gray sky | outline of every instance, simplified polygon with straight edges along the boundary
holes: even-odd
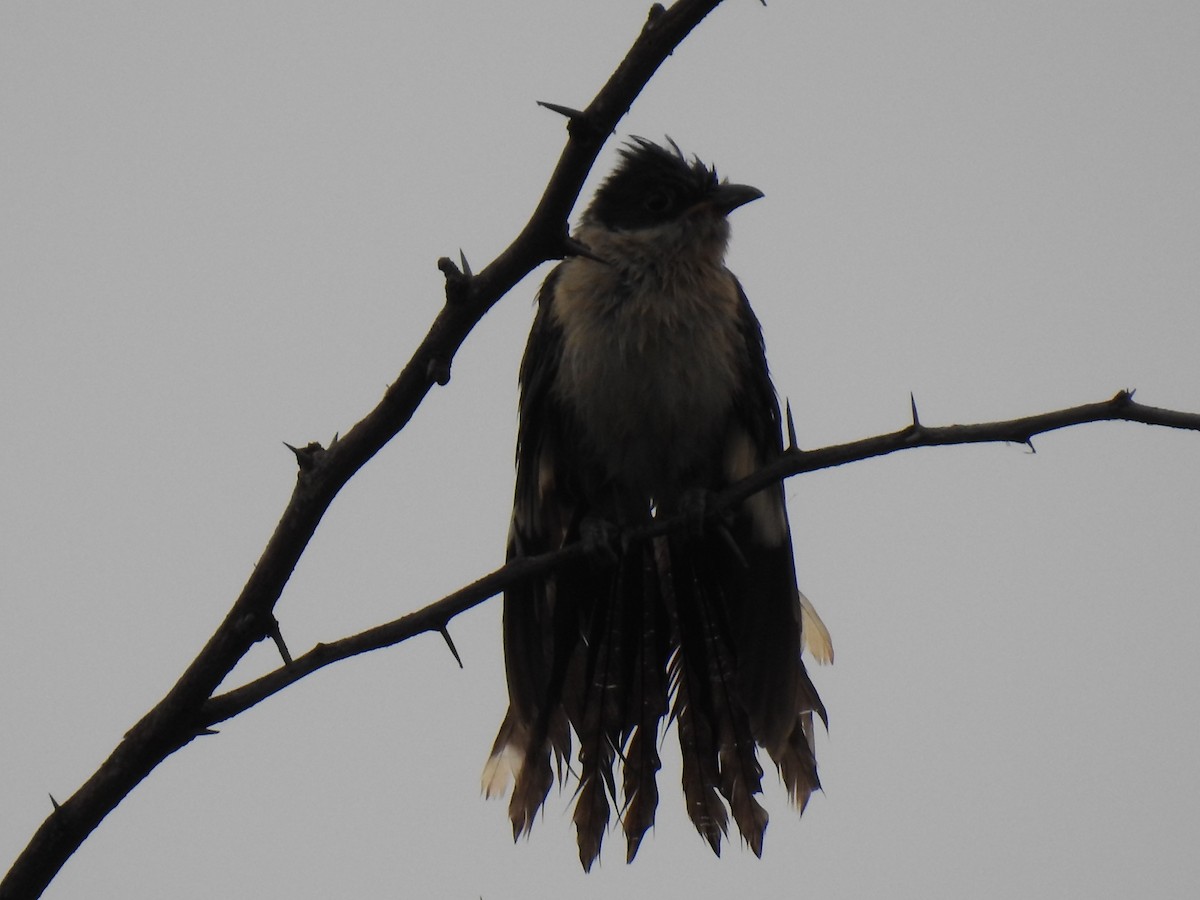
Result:
[[[295,467],[282,442],[326,441],[373,407],[435,316],[442,297],[436,257],[463,249],[477,268],[505,246],[531,209],[563,144],[563,123],[533,101],[585,104],[626,51],[647,3],[462,2],[423,4],[3,4],[0,8],[0,424],[0,722],[0,865],[6,867],[49,811],[48,793],[68,797],[172,683],[218,623],[250,571],[289,494]],[[831,628],[839,657],[815,676],[832,718],[818,749],[825,790],[798,819],[771,778],[765,859],[734,845],[717,861],[685,820],[672,732],[657,827],[631,867],[611,838],[600,868],[584,877],[575,856],[567,793],[553,796],[530,841],[511,844],[504,805],[479,798],[478,776],[505,705],[497,600],[452,623],[464,672],[434,636],[348,662],[308,679],[171,758],[116,810],[61,873],[47,897],[728,897],[733,892],[824,898],[1193,897],[1200,885],[1199,634],[1200,435],[1103,423],[1013,445],[919,450],[788,482],[801,583]],[[675,140],[767,197],[735,214],[731,260],[764,323],[776,387],[791,400],[804,447],[850,440],[903,426],[912,390],[929,425],[1005,418],[1103,399],[1128,386],[1150,404],[1200,411],[1200,5],[1193,3],[742,3],[721,8],[668,62],[619,131]],[[480,325],[406,432],[351,483],[326,518],[277,609],[295,653],[421,606],[500,564],[511,497],[516,371],[540,270]],[[259,646],[235,676],[246,679],[277,664],[272,647]]]

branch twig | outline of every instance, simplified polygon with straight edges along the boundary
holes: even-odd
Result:
[[[989,442],[1027,443],[1036,435],[1084,423],[1118,420],[1200,431],[1200,414],[1149,407],[1134,401],[1132,391],[1121,391],[1109,400],[1021,418],[977,424],[933,427],[921,424],[913,401],[913,423],[900,431],[810,451],[791,448],[776,461],[717,494],[707,511],[709,517],[716,517],[753,494],[787,477],[920,447]],[[202,719],[208,726],[231,718],[311,673],[340,660],[400,643],[425,632],[442,632],[452,618],[525,579],[546,574],[584,556],[581,545],[574,544],[557,551],[513,561],[453,593],[403,617],[331,643],[321,643],[293,662],[241,687],[212,698],[202,709]],[[629,530],[629,537],[638,539],[667,533],[693,524],[687,516],[681,515]]]

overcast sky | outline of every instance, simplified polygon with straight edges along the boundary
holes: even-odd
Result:
[[[436,258],[463,250],[478,269],[507,244],[533,207],[564,141],[563,122],[534,101],[585,105],[625,52],[644,20],[646,2],[295,3],[2,3],[0,22],[0,870],[14,858],[57,799],[68,797],[174,682],[230,606],[287,502],[296,466],[281,442],[326,441],[368,412],[407,359],[443,301]],[[477,780],[505,706],[497,599],[451,624],[466,667],[460,671],[436,635],[347,662],[309,678],[172,756],[103,823],[45,894],[51,898],[578,897],[1194,898],[1200,885],[1200,547],[1200,434],[1100,423],[1011,445],[925,449],[793,479],[787,485],[801,584],[832,630],[838,662],[814,673],[832,720],[817,748],[825,789],[798,818],[771,776],[764,860],[733,844],[718,861],[685,819],[674,734],[667,735],[658,824],[631,867],[612,838],[599,867],[585,877],[575,855],[567,792],[553,795],[530,840],[512,845],[504,804],[483,801]],[[1125,387],[1149,404],[1200,412],[1200,7],[1188,2],[730,2],[675,52],[618,132],[666,135],[767,196],[736,213],[730,259],[764,324],[776,387],[792,401],[802,446],[818,447],[903,427],[913,391],[926,424],[984,422],[1104,399]],[[276,610],[294,653],[420,607],[501,563],[511,499],[517,368],[543,268],[517,287],[475,331],[412,423],[336,500]],[[231,680],[241,682],[278,664],[273,647],[259,645]],[[591,183],[612,165],[611,142]]]

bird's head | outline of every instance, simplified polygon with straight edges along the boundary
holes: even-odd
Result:
[[[696,158],[688,159],[669,137],[670,149],[635,136],[620,151],[620,161],[614,170],[600,186],[584,215],[583,222],[589,229],[599,228],[637,240],[657,244],[666,252],[668,245],[706,247],[719,258],[723,256],[729,233],[726,216],[735,209],[764,195],[752,186],[719,180],[716,171]]]

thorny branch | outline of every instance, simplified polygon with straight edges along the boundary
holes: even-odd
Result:
[[[968,425],[932,427],[921,424],[913,403],[913,423],[900,431],[810,451],[791,446],[778,460],[717,494],[706,513],[711,517],[718,516],[754,493],[786,477],[847,464],[908,449],[956,444],[998,442],[1028,444],[1035,435],[1083,423],[1118,420],[1200,431],[1200,415],[1146,406],[1132,400],[1132,391],[1121,391],[1109,400],[1016,419]],[[237,715],[302,678],[339,660],[400,643],[424,632],[447,632],[449,620],[521,581],[547,573],[583,556],[583,546],[575,543],[560,550],[513,561],[449,595],[403,617],[331,643],[321,643],[294,661],[252,682],[211,699],[200,712],[204,725],[213,725]],[[631,539],[648,537],[689,526],[690,521],[681,515],[628,531]]]

